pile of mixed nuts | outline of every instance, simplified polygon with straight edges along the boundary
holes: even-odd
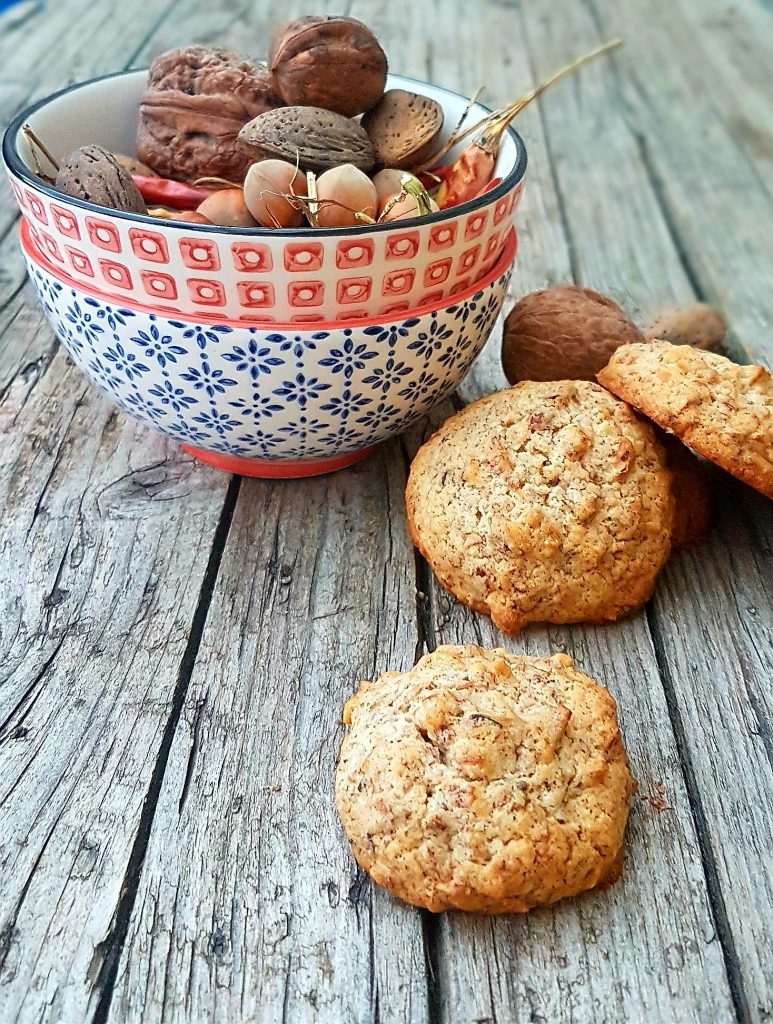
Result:
[[[227,50],[197,45],[166,52],[153,61],[140,103],[136,158],[109,152],[96,144],[79,148],[58,167],[55,179],[37,170],[64,194],[113,209],[176,220],[236,227],[344,227],[419,217],[471,200],[491,188],[497,154],[504,129],[522,108],[549,85],[617,43],[607,44],[566,68],[516,102],[490,114],[471,128],[461,128],[470,106],[442,146],[440,142],[445,111],[433,98],[401,89],[386,90],[387,57],[371,30],[360,21],[347,17],[304,16],[288,22],[273,36],[266,65]],[[456,143],[476,133],[455,161],[443,166],[442,161]],[[42,142],[26,129],[33,151],[56,166]]]

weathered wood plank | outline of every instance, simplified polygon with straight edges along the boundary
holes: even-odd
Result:
[[[163,768],[163,743],[184,654],[192,640],[191,630],[229,480],[196,466],[154,432],[125,421],[72,368],[44,323],[29,285],[15,297],[23,274],[12,234],[3,239],[4,302],[0,354],[4,443],[0,459],[3,505],[0,538],[2,683],[0,687],[0,936],[0,1019],[68,1021],[83,1020],[88,993],[99,988],[117,925],[114,916],[154,771]],[[2,36],[4,83],[9,83],[15,106],[72,78],[84,77],[121,66],[163,10],[64,5],[41,12]],[[11,214],[10,199],[3,189],[3,210]]]
[[[75,370],[61,351],[51,358],[51,334],[38,315],[27,320],[28,338],[9,332],[5,345],[16,345],[26,368],[11,383],[2,405],[4,443],[0,452],[0,811],[0,1020],[83,1021],[87,994],[97,980],[115,928],[114,913],[154,769],[157,762],[228,481],[193,464],[153,431],[124,422]],[[27,288],[22,301],[33,302]]]
[[[766,1020],[773,1011],[773,969],[767,941],[773,909],[769,851],[773,848],[769,708],[773,694],[771,666],[770,539],[773,520],[770,504],[717,470],[718,527],[707,546],[674,558],[665,569],[650,610],[650,622],[698,826],[717,928],[723,945],[737,1008],[751,1020]],[[773,199],[764,182],[766,162],[749,149],[742,154],[733,139],[735,113],[726,104],[734,86],[723,77],[726,65],[706,58],[705,33],[675,10],[669,14],[669,32],[656,32],[637,5],[599,5],[603,18],[638,43],[635,53],[623,51],[615,58],[620,98],[679,244],[682,261],[699,293],[720,302],[732,329],[731,345],[740,354],[771,363],[773,306],[765,268],[773,255],[768,224],[773,224]],[[546,26],[552,40],[561,41],[559,19],[552,18]],[[736,553],[736,536],[755,538]],[[756,105],[751,105],[743,115],[753,127]],[[567,172],[565,189],[569,192],[577,181]],[[549,47],[549,38],[542,36],[540,53]],[[625,219],[628,206],[614,206]],[[743,569],[734,569],[743,552]],[[767,858],[749,850],[768,850]],[[565,52],[571,41],[557,42]],[[630,232],[637,225],[623,219]],[[748,609],[762,609],[755,619]]]
[[[328,479],[280,485],[246,483],[239,501],[196,672],[197,686],[190,692],[172,751],[110,1010],[110,1020],[125,1021],[242,1019],[309,1021],[425,1020],[428,1012],[421,916],[375,891],[355,869],[332,806],[332,774],[340,738],[337,727],[343,703],[359,677],[413,661],[416,642],[414,558],[403,527],[401,504],[406,470],[399,445],[390,446],[360,469]],[[183,28],[166,23],[148,42],[146,54],[195,38],[220,41],[246,49],[245,34],[251,34],[257,54],[265,45],[269,26],[293,14],[284,3],[242,12],[221,26],[208,5],[191,5]],[[179,850],[168,847],[170,829],[178,836]],[[244,549],[254,558],[245,573]]]
[[[413,661],[415,642],[414,561],[405,533],[402,497],[406,467],[397,444],[391,444],[360,467],[325,478],[276,484],[251,481],[243,483],[181,725],[173,744],[109,1019],[117,1022],[247,1020],[304,1022],[419,1021],[428,1019],[420,915],[373,889],[357,871],[337,822],[332,797],[332,774],[339,747],[341,709],[356,680]]]
[[[766,164],[748,148],[739,147],[733,134],[736,129],[717,97],[733,87],[723,79],[724,67],[705,58],[698,26],[685,24],[677,9],[669,12],[667,31],[638,4],[619,6],[606,0],[590,0],[599,17],[637,44],[613,58],[620,70],[619,86],[630,123],[639,140],[643,157],[650,170],[666,215],[679,237],[684,262],[699,293],[720,306],[730,321],[734,349],[741,357],[771,364],[770,334],[773,318],[769,297],[769,268],[773,254],[770,225],[773,220],[773,195],[765,174]],[[737,99],[746,119],[755,116]]]
[[[643,785],[643,796],[632,818],[627,872],[618,889],[528,919],[483,923],[453,915],[439,925],[440,1000],[450,1020],[542,1018],[548,1020],[622,1019],[621,1006],[629,1019],[678,1020],[732,1019],[733,1012],[720,943],[706,944],[715,932],[698,842],[654,649],[643,614],[610,630],[535,630],[513,646],[542,652],[564,644],[589,671],[595,669],[617,697],[631,755]],[[557,188],[554,206],[561,210],[571,261],[565,272],[615,295],[632,313],[651,312],[655,305],[691,298],[694,294],[635,141],[610,114],[610,71],[598,67],[543,102]],[[487,62],[497,68],[496,39],[505,38],[517,64],[525,65],[529,56],[521,40],[526,33],[531,52],[540,54],[539,77],[596,40],[593,24],[584,38],[575,21],[561,33],[554,22],[568,17],[564,8],[549,20],[543,11],[523,24],[509,11],[501,25],[488,26]],[[487,624],[465,612],[432,587],[431,614],[437,641],[482,639],[485,644],[503,641]],[[544,254],[538,237],[524,238],[514,286],[520,293],[541,285],[545,276],[528,265],[530,241],[537,266]],[[501,372],[489,345],[490,359],[477,365],[467,396],[501,386]],[[662,782],[672,809],[658,814],[646,800]],[[561,43],[552,49],[541,31],[538,43],[532,38],[534,20],[541,20]],[[533,163],[524,203],[532,199],[534,187]],[[551,190],[552,180],[545,175],[537,187]],[[506,94],[519,93],[527,83],[523,81]]]

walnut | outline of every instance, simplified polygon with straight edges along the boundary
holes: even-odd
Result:
[[[63,194],[114,210],[147,215],[147,207],[129,172],[121,166],[111,153],[97,145],[88,145],[75,150],[60,166],[54,186]]]
[[[242,181],[250,161],[248,156],[237,144],[237,135],[243,125],[263,112],[281,106],[281,100],[272,92],[268,69],[229,50],[198,46],[169,51],[156,58],[149,69],[148,86],[141,99],[137,150],[139,158],[164,177],[190,181],[205,176],[218,176],[237,182]]]
[[[590,289],[573,285],[563,285],[528,294],[515,305],[506,318],[502,346],[502,362],[505,375],[511,384],[524,380],[546,381],[572,379],[595,380],[595,374],[606,365],[613,351],[620,345],[644,341],[643,336],[614,301]]]
[[[350,117],[360,114],[378,102],[384,91],[387,73],[387,58],[370,30],[361,21],[346,17],[305,16],[291,21],[278,30],[271,43],[268,60],[273,88],[287,104],[319,107]]]

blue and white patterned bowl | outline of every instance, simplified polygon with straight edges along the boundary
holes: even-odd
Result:
[[[487,340],[504,302],[517,242],[512,231],[498,264],[481,281],[438,306],[397,313],[393,318],[303,325],[258,325],[201,318],[197,322],[135,304],[123,305],[67,278],[40,256],[23,224],[21,242],[32,280],[56,334],[77,365],[122,410],[157,427],[208,463],[235,472],[259,476],[305,476],[341,468],[366,455],[374,445],[405,430],[456,389]]]

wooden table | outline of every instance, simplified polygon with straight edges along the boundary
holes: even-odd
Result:
[[[24,274],[10,193],[0,196],[0,493],[0,1022],[419,1022],[581,1024],[707,1024],[769,1020],[773,1012],[770,731],[766,720],[773,670],[771,605],[773,504],[716,471],[716,524],[709,543],[671,558],[645,611],[612,627],[533,628],[507,645],[531,653],[565,650],[614,692],[640,792],[631,816],[624,878],[611,890],[520,917],[431,916],[393,902],[356,869],[337,823],[331,796],[342,704],[360,678],[411,665],[422,652],[444,642],[503,643],[495,629],[441,592],[406,537],[402,496],[408,462],[422,432],[388,445],[355,469],[310,481],[275,483],[233,478],[197,465],[159,435],[119,414],[74,370],[45,322]],[[620,33],[628,47],[560,87],[520,119],[530,158],[512,297],[555,282],[581,281],[613,295],[635,318],[698,297],[720,306],[730,322],[729,351],[742,360],[770,361],[773,347],[773,9],[763,0],[675,0],[667,5],[611,0],[477,0],[356,0],[342,6],[375,27],[396,70],[468,92],[484,82],[489,103],[512,98],[576,54]],[[161,50],[190,41],[219,42],[261,55],[271,26],[305,5],[274,0],[165,0],[155,3],[62,0],[16,5],[0,21],[0,111],[5,122],[22,106],[69,81],[146,63]],[[502,386],[497,333],[464,387],[463,400]]]

